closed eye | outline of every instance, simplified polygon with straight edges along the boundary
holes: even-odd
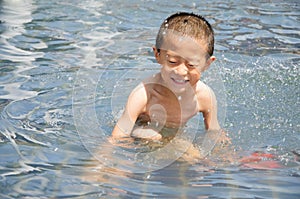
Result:
[[[177,62],[178,61],[173,61],[169,60],[167,61],[171,64],[176,64]]]

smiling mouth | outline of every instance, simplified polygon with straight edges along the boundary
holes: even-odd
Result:
[[[174,83],[181,85],[183,85],[187,83],[188,82],[190,81],[188,80],[179,79],[171,78],[172,79]]]

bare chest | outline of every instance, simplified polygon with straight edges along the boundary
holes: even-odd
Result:
[[[192,98],[186,98],[188,97],[183,98],[174,96],[165,97],[159,96],[151,96],[148,100],[145,113],[148,115],[151,122],[155,121],[168,127],[178,127],[182,126],[193,116],[198,112],[198,108],[196,99]]]

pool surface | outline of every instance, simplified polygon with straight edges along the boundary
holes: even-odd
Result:
[[[130,1],[112,0],[67,0],[63,1],[45,0],[1,0],[0,5],[0,198],[187,198],[300,198],[300,117],[299,53],[300,41],[300,6],[298,1],[251,1],[243,0],[219,1],[198,1],[134,0]],[[218,59],[204,75],[203,80],[213,88],[218,98],[220,123],[232,140],[232,152],[245,156],[257,151],[274,155],[276,162],[282,166],[274,169],[267,158],[263,160],[266,164],[264,168],[252,168],[238,163],[238,158],[227,162],[221,157],[229,151],[219,151],[217,155],[212,152],[203,162],[193,163],[179,159],[160,168],[145,172],[136,172],[130,167],[131,157],[120,154],[109,153],[109,147],[105,141],[111,131],[131,89],[144,78],[159,71],[159,67],[155,62],[152,51],[159,25],[167,16],[178,11],[194,12],[205,16],[215,29],[215,55]],[[197,130],[203,128],[196,120]]]

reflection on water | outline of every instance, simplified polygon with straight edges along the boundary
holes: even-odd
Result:
[[[200,197],[223,198],[299,198],[299,189],[299,106],[299,3],[295,1],[267,1],[257,2],[237,1],[208,3],[204,1],[193,3],[189,1],[117,1],[68,0],[64,1],[1,0],[0,6],[0,198],[52,198],[72,198],[76,197],[87,198],[192,198]],[[152,172],[136,174],[122,171],[113,166],[108,168],[105,163],[111,156],[96,160],[84,147],[77,132],[80,128],[74,122],[72,105],[80,104],[85,99],[89,99],[95,109],[89,130],[95,132],[95,136],[89,138],[90,143],[99,143],[97,132],[101,129],[103,139],[108,136],[114,124],[116,115],[123,106],[132,87],[145,76],[155,73],[158,69],[151,52],[151,47],[154,43],[156,31],[163,18],[177,10],[193,11],[205,15],[212,24],[216,33],[216,54],[218,60],[204,76],[204,81],[211,82],[214,77],[212,71],[217,70],[221,73],[226,92],[226,105],[219,99],[219,104],[226,108],[226,116],[223,127],[230,133],[235,151],[241,151],[246,155],[254,151],[262,151],[274,154],[284,167],[279,169],[255,170],[239,166],[223,161],[225,152],[221,150],[200,163],[194,164],[181,159],[166,167]],[[98,72],[86,79],[97,85],[92,96],[86,95],[91,87],[76,91],[76,85],[83,85],[90,82],[82,82],[77,73],[81,69]],[[120,155],[118,164],[124,164],[129,161]],[[72,96],[78,91],[77,101],[72,101]]]

